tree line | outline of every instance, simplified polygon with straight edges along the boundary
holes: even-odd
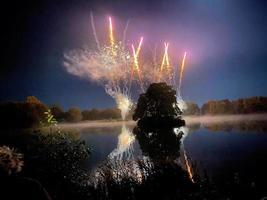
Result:
[[[244,98],[231,101],[227,99],[223,100],[215,101],[209,101],[204,104],[201,108],[201,114],[209,114],[213,115],[220,114],[246,114],[263,113],[267,113],[267,97],[257,96],[259,97]]]
[[[0,113],[1,129],[9,129],[30,128],[39,127],[45,124],[45,112],[50,110],[55,119],[59,122],[78,122],[84,120],[107,120],[120,119],[120,112],[117,108],[97,109],[82,110],[78,107],[74,107],[70,108],[65,112],[60,105],[52,105],[50,106],[46,105],[34,96],[28,96],[25,101],[21,102],[0,102]]]
[[[183,114],[186,115],[213,115],[234,114],[248,114],[263,113],[267,113],[267,97],[260,96],[256,96],[256,97],[247,98],[243,98],[231,101],[227,99],[221,100],[212,100],[205,103],[200,108],[196,103],[192,102],[186,102],[187,108],[184,112]]]
[[[82,110],[77,107],[70,108],[65,112],[60,105],[52,105],[50,106],[46,105],[34,96],[28,96],[24,102],[4,102],[0,103],[0,112],[1,128],[21,128],[38,127],[42,121],[45,117],[45,113],[49,108],[58,122],[77,122],[85,120],[112,120],[121,119],[120,110],[116,108],[98,109],[94,109]],[[194,102],[186,102],[187,108],[182,115],[208,115],[231,114],[242,114],[263,113],[267,113],[267,97],[251,97],[253,98],[240,99],[231,101],[227,99],[223,100],[213,101],[209,101],[203,104],[201,108]],[[132,119],[132,115],[135,108],[133,108],[128,117],[128,119]]]

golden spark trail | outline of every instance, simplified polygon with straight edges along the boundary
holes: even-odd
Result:
[[[98,50],[100,50],[100,45],[97,35],[95,26],[93,13],[91,10],[90,15],[91,21],[91,25],[93,32],[93,36],[94,34],[95,41],[97,45]]]
[[[160,68],[162,72],[163,68],[164,64],[165,66],[165,54],[164,54],[161,65],[161,68]]]
[[[134,61],[133,72],[134,70],[139,71],[139,67],[137,55],[133,44],[132,45],[132,49]]]
[[[143,41],[143,37],[141,37],[140,40],[136,53],[138,59],[139,55]]]
[[[109,35],[110,43],[112,50],[113,52],[114,50],[114,41],[113,30],[112,19],[113,18],[109,17]]]
[[[179,79],[178,94],[180,97],[181,93],[181,87],[182,81],[184,70],[185,62],[187,54],[187,52],[184,52],[184,54],[181,67],[180,72]]]
[[[143,84],[142,80],[141,75],[139,64],[139,55],[141,48],[143,40],[143,36],[142,38],[141,36],[139,44],[137,48],[137,50],[135,50],[135,48],[133,44],[132,43],[132,48],[134,61],[133,65],[134,64],[131,75],[131,81],[132,79],[132,78],[134,74],[135,71],[137,71],[139,82],[140,80],[140,84],[142,91],[144,91]]]
[[[169,62],[168,49],[169,43],[164,43],[165,48],[164,52],[164,56],[163,57],[161,67],[161,71],[163,71],[164,66],[168,66],[167,67],[169,66]]]
[[[138,56],[133,45],[132,44],[132,48],[134,60],[134,65],[132,70],[131,81],[135,71],[137,71],[139,81],[140,81],[141,88],[143,91],[143,86],[141,77],[139,65],[138,60]]]
[[[164,46],[165,44],[165,54],[166,54],[165,58],[166,62],[166,66],[169,67],[170,64],[169,61],[168,49],[169,43],[165,43]]]
[[[185,161],[186,169],[192,182],[194,183],[193,177],[193,173],[190,165],[185,151],[183,148],[184,157]]]
[[[143,37],[141,37],[139,43],[137,50],[135,51],[134,45],[132,43],[132,48],[134,60],[134,70],[138,71],[138,72],[140,71],[139,64],[139,55],[143,41]]]
[[[180,153],[183,164],[183,166],[182,166],[188,173],[190,180],[194,183],[195,181],[193,179],[193,170],[190,165],[189,160],[188,160],[185,148],[184,141],[188,134],[188,128],[181,126],[183,127],[177,128],[175,128],[174,131],[176,135],[176,136],[180,136],[181,132],[182,133],[181,144]]]

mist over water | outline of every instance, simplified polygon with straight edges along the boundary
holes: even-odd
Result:
[[[249,122],[258,121],[266,121],[267,119],[267,114],[251,114],[247,115],[213,115],[195,116],[183,116],[183,117],[188,125],[199,123],[204,124],[224,123],[228,122],[235,123]]]
[[[215,158],[209,158],[208,155],[215,151],[222,153],[229,150],[226,144],[225,150],[220,145],[224,143],[234,144],[230,148],[231,152],[236,150],[234,143],[239,146],[240,144],[242,148],[248,148],[253,149],[255,148],[254,144],[245,144],[242,146],[245,137],[248,139],[244,141],[258,142],[257,139],[265,141],[265,135],[258,135],[267,133],[267,114],[256,114],[254,115],[235,115],[213,116],[184,116],[187,125],[174,130],[176,136],[180,131],[183,132],[183,136],[181,140],[181,155],[184,159],[184,164],[187,159],[188,164],[183,166],[187,168],[196,162],[201,170],[211,169],[213,164],[209,165],[208,162],[214,163],[213,162]],[[122,155],[130,159],[134,159],[138,156],[143,155],[138,142],[132,134],[133,129],[136,125],[136,123],[132,121],[125,122],[119,121],[115,122],[99,121],[93,122],[85,122],[74,124],[61,124],[60,126],[64,129],[74,131],[80,134],[81,139],[86,141],[92,148],[92,153],[91,157],[86,164],[90,169],[96,167],[108,157],[116,154],[118,158]],[[247,135],[241,138],[236,136],[240,134],[244,134]],[[212,135],[216,133],[219,134],[216,138]],[[229,136],[225,137],[227,133],[231,133]],[[211,145],[213,149],[208,149]],[[238,155],[233,153],[235,156],[239,157]],[[225,166],[222,162],[221,166]],[[199,144],[201,147],[198,149]]]

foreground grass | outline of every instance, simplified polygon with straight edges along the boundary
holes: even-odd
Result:
[[[86,172],[81,169],[81,163],[90,156],[90,149],[84,142],[79,140],[76,136],[71,133],[66,133],[52,132],[52,133],[37,131],[24,130],[22,131],[6,131],[0,135],[1,145],[7,145],[15,148],[24,155],[24,160],[25,166],[20,175],[38,180],[47,190],[54,199],[65,199],[72,196],[73,190],[66,190],[66,188],[73,188],[78,187],[77,185],[81,184],[79,180]]]

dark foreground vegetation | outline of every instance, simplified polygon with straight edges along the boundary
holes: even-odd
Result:
[[[0,139],[0,147],[5,145],[11,148],[15,148],[21,155],[21,165],[19,169],[13,170],[9,173],[4,173],[5,169],[11,166],[19,167],[18,160],[15,156],[9,158],[9,163],[14,163],[11,165],[7,165],[3,164],[3,156],[0,155],[0,185],[5,185],[10,182],[11,187],[0,187],[0,194],[8,194],[9,199],[25,198],[30,199],[46,199],[44,196],[42,191],[46,191],[52,199],[67,199],[73,193],[66,188],[75,188],[79,183],[79,177],[83,175],[81,167],[81,162],[90,156],[90,151],[88,147],[73,134],[66,134],[57,132],[51,133],[42,133],[39,131],[17,131],[1,132]],[[23,193],[18,192],[24,190]]]

